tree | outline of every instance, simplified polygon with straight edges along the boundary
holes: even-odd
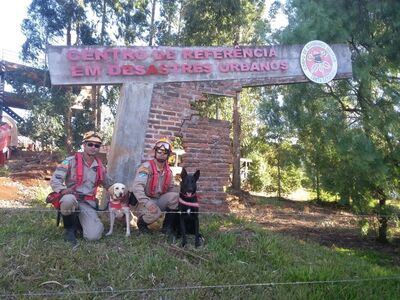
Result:
[[[295,154],[294,148],[292,145],[292,137],[294,136],[289,126],[290,125],[285,113],[278,90],[279,89],[264,89],[263,100],[258,107],[260,118],[264,123],[266,127],[265,142],[273,146],[274,150],[273,161],[269,162],[271,166],[276,166],[276,179],[277,183],[278,197],[281,198],[283,191],[283,172],[293,171],[299,163]],[[268,94],[264,92],[268,90]],[[288,181],[291,177],[287,177]]]
[[[399,191],[398,179],[399,171],[399,144],[400,130],[397,120],[399,101],[399,80],[397,76],[400,64],[400,55],[396,46],[400,37],[392,34],[399,31],[400,3],[396,1],[379,2],[370,0],[351,1],[339,0],[333,6],[331,1],[312,1],[288,0],[285,7],[290,25],[276,36],[282,43],[304,43],[314,39],[319,39],[330,43],[347,42],[352,52],[353,79],[324,85],[314,85],[301,97],[312,99],[326,99],[334,102],[336,106],[326,106],[325,114],[342,115],[339,119],[342,125],[343,132],[329,136],[328,130],[333,129],[321,123],[322,129],[320,136],[326,136],[322,142],[330,141],[335,146],[323,150],[314,148],[319,154],[326,153],[325,157],[329,157],[329,149],[335,149],[337,156],[331,157],[331,167],[336,162],[335,170],[352,166],[352,179],[342,184],[337,191],[346,194],[346,188],[352,200],[357,199],[365,208],[371,198],[378,200],[382,212],[389,194]],[[290,87],[284,99],[298,98],[300,87]],[[384,228],[388,219],[382,215],[379,240],[386,241],[386,232]],[[329,176],[326,169],[325,173],[321,173],[321,178]],[[363,172],[355,172],[354,166]]]
[[[43,57],[47,46],[50,43],[58,42],[60,39],[64,39],[67,45],[72,45],[72,31],[75,30],[78,34],[75,35],[79,38],[79,33],[80,23],[84,23],[84,10],[81,1],[71,1],[67,2],[61,1],[37,0],[33,0],[28,9],[28,17],[23,22],[22,26],[23,32],[26,36],[26,40],[22,47],[22,52],[24,60],[37,64],[39,61],[39,57]],[[64,97],[60,97],[66,101],[61,104],[64,109],[63,115],[65,135],[65,145],[69,153],[72,149],[72,138],[71,123],[72,113],[71,109],[72,103],[72,98]],[[73,93],[71,88],[64,88],[64,96],[72,95]]]
[[[264,1],[250,0],[245,1],[235,0],[223,0],[219,1],[203,0],[193,0],[182,3],[182,30],[179,36],[181,45],[188,46],[197,45],[195,46],[238,45],[264,43],[267,33],[261,30],[269,27],[261,25],[267,23],[262,17],[264,5]],[[239,94],[232,102],[233,138],[233,151],[234,155],[233,168],[233,187],[236,189],[240,188],[240,173],[238,169],[240,166],[240,156],[237,150],[239,146],[237,142],[242,136],[240,132],[241,124],[241,120],[238,109],[241,105],[238,100]],[[206,105],[214,106],[213,102]]]
[[[39,66],[47,70],[44,60],[47,44],[86,45],[109,45],[118,40],[123,40],[126,45],[145,38],[144,33],[148,27],[146,19],[147,15],[146,5],[149,1],[124,1],[104,0],[100,1],[78,0],[65,1],[55,0],[33,0],[28,10],[28,17],[23,21],[22,28],[26,38],[22,51],[23,57],[26,62]],[[46,110],[52,114],[57,114],[62,107],[61,118],[64,124],[64,145],[70,153],[73,146],[80,143],[81,130],[90,129],[100,129],[101,123],[101,108],[103,103],[115,104],[117,91],[109,88],[102,89],[98,86],[91,86],[90,104],[85,102],[84,110],[80,112],[72,111],[71,107],[81,90],[77,88],[68,87],[60,88],[48,88],[49,100],[46,104]],[[39,117],[36,113],[31,115],[32,123],[40,122],[34,119]],[[73,42],[72,37],[76,37]],[[58,101],[63,98],[63,102]]]

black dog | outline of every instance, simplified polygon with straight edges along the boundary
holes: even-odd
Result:
[[[196,193],[197,187],[197,182],[200,176],[200,171],[198,170],[192,175],[188,174],[184,167],[182,168],[181,177],[182,180],[180,184],[180,195],[178,207],[178,213],[167,213],[165,222],[167,222],[166,227],[168,236],[174,235],[183,237],[182,238],[181,246],[184,247],[187,243],[187,234],[191,234],[195,235],[195,247],[199,247],[201,244],[202,237],[199,231],[199,220],[198,215],[199,209],[199,205]]]

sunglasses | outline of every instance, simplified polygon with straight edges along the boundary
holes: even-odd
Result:
[[[88,142],[88,143],[85,144],[89,147],[93,147],[94,146],[96,148],[100,148],[101,146],[101,144]]]

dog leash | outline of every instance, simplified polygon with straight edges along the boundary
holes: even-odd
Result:
[[[92,206],[87,200],[79,199],[78,198],[78,203],[82,203],[87,205],[91,208],[97,211],[104,211],[108,210],[109,206],[109,202],[104,209],[100,209],[99,206],[97,198],[95,201],[95,207]]]
[[[60,209],[57,209],[57,213],[56,226],[58,227],[59,226],[61,217],[61,213]]]

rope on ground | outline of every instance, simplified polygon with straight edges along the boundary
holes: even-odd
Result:
[[[0,294],[0,298],[23,297],[56,296],[100,294],[112,294],[156,292],[172,292],[188,290],[220,289],[243,288],[262,287],[269,288],[267,287],[290,286],[319,285],[324,284],[338,284],[355,283],[394,280],[400,280],[400,276],[390,276],[388,277],[362,278],[352,279],[325,280],[307,281],[283,282],[252,283],[242,284],[232,284],[210,285],[200,285],[177,287],[149,288],[119,289],[114,289],[109,286],[110,290],[96,290],[82,291],[60,292],[49,292],[27,293],[20,293]]]
[[[207,215],[235,215],[239,213],[247,212],[252,215],[259,215],[275,217],[292,216],[313,216],[317,214],[323,214],[319,212],[300,212],[302,211],[286,213],[262,212],[253,211],[248,209],[244,209],[239,211],[224,212],[216,211],[207,211],[191,212],[192,214]],[[22,210],[26,212],[34,212],[55,213],[55,210],[51,208],[42,208],[38,209],[29,207],[1,207],[2,212],[19,212]],[[336,212],[338,213],[325,214],[327,216],[331,216],[337,218],[355,218],[366,217],[364,218],[373,217],[391,217],[391,215],[375,214],[356,214],[346,213]],[[173,214],[181,214],[181,212],[163,212],[164,215],[168,213]],[[99,214],[104,213],[109,214],[109,210],[105,210],[101,211],[98,211]],[[134,212],[134,209],[131,210]]]

